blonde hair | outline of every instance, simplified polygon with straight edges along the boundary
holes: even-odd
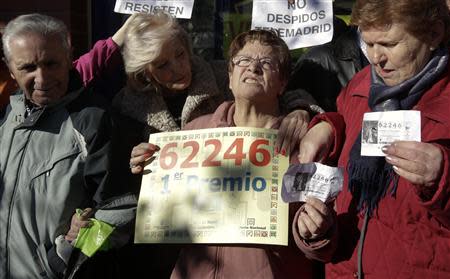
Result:
[[[146,67],[156,59],[160,54],[162,50],[162,45],[167,41],[177,38],[187,50],[190,56],[192,56],[192,49],[188,34],[186,32],[170,14],[159,11],[154,14],[138,14],[129,24],[125,38],[122,52],[126,71],[128,78],[128,84],[134,88],[140,90],[150,85],[158,87],[158,84],[146,75],[145,71]]]

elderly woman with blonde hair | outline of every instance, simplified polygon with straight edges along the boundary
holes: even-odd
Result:
[[[450,278],[450,200],[449,172],[450,154],[450,119],[448,111],[450,104],[450,70],[449,57],[450,17],[445,0],[357,0],[353,8],[351,22],[359,26],[371,64],[358,73],[342,91],[337,101],[338,113],[324,113],[314,118],[310,129],[302,141],[300,148],[300,162],[309,162],[317,160],[332,161],[338,159],[338,165],[346,168],[344,184],[344,189],[335,202],[335,212],[317,199],[308,200],[303,212],[297,215],[295,235],[298,246],[315,259],[332,262],[326,266],[326,278],[366,277],[371,278]],[[383,147],[384,157],[369,157],[361,155],[363,113],[396,110],[416,110],[421,112],[421,142],[409,141],[396,141]]]
[[[117,158],[114,168],[121,174],[116,182],[122,180],[122,184],[132,181],[133,189],[139,189],[139,176],[128,177],[124,170],[128,169],[128,159],[133,146],[148,141],[149,134],[156,132],[180,130],[187,123],[198,117],[212,112],[226,99],[231,99],[228,84],[228,77],[225,64],[214,61],[208,63],[192,53],[192,49],[188,35],[175,19],[164,13],[160,12],[153,15],[139,14],[129,24],[123,47],[123,54],[126,72],[128,76],[128,84],[115,98],[113,105],[121,116],[116,129],[116,140],[119,144],[115,150]],[[286,155],[295,147],[305,132],[310,117],[309,112],[320,112],[313,102],[293,93],[288,99],[295,95],[294,101],[289,103],[289,107],[278,107],[284,111],[290,111],[299,108],[288,115],[280,125],[279,139],[276,147],[279,153]],[[136,160],[130,162],[129,166],[134,174],[138,174],[143,170],[143,163],[149,156],[149,152],[154,152],[153,147],[149,145],[133,154]]]

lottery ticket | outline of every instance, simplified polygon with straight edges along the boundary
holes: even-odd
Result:
[[[331,200],[342,190],[343,180],[343,169],[324,165],[320,163],[309,163],[307,164],[297,164],[291,165],[283,176],[282,189],[282,193],[281,193],[283,201],[288,203],[293,202],[304,202],[307,197],[314,197],[319,199],[324,202]]]
[[[371,112],[364,114],[361,137],[361,155],[364,156],[386,156],[382,151],[382,147],[390,144],[395,141],[421,141],[421,130],[420,111],[406,111]]]

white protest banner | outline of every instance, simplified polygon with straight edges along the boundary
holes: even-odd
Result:
[[[295,0],[293,4],[289,4],[287,0],[253,0],[252,25],[251,29],[264,29],[276,31],[279,35],[286,43],[290,49],[300,48],[323,44],[331,41],[333,34],[333,17],[332,0]]]
[[[183,18],[187,19],[191,18],[194,2],[194,0],[116,0],[114,11],[118,13],[130,14],[139,13],[154,13],[159,10],[166,12],[177,18]]]
[[[210,129],[152,134],[149,141],[156,144],[161,148],[153,162],[147,166],[143,177],[137,212],[135,243],[249,243],[287,245],[289,228],[288,221],[289,217],[288,204],[282,202],[281,193],[282,178],[289,164],[289,158],[281,155],[274,156],[273,151],[277,135],[277,130],[250,128],[218,128]]]

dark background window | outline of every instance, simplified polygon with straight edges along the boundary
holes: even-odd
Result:
[[[71,31],[75,58],[88,51],[97,40],[109,37],[119,28],[128,15],[113,13],[115,0],[27,0],[25,1],[4,1],[0,14],[0,20],[5,22],[21,14],[37,12],[47,14],[58,18],[64,21]],[[252,0],[195,0],[192,18],[188,20],[179,20],[191,35],[195,53],[207,59],[226,59],[226,53],[229,44],[234,36],[249,29],[251,25]],[[353,1],[334,1],[335,13],[347,19],[350,12]],[[295,49],[292,53],[294,57],[299,56],[303,51]]]

